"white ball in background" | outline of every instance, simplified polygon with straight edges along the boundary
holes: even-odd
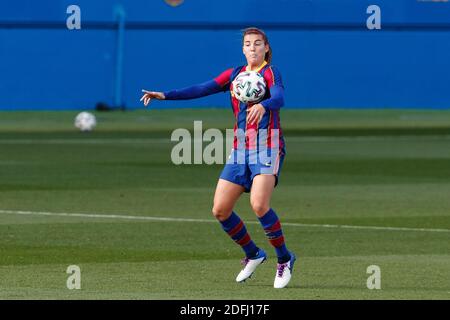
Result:
[[[92,113],[86,112],[81,112],[76,116],[74,124],[76,128],[77,128],[82,131],[90,131],[94,129],[97,123],[96,118]]]

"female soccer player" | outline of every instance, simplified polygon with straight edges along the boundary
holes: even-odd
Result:
[[[232,106],[236,120],[235,127],[234,147],[232,151],[233,161],[228,160],[221,174],[216,188],[212,212],[216,219],[221,223],[222,227],[234,241],[242,247],[246,256],[242,261],[244,267],[236,278],[236,282],[242,282],[251,277],[258,266],[266,260],[267,256],[263,249],[259,248],[251,239],[243,222],[233,210],[235,204],[242,193],[250,191],[250,203],[262,226],[270,243],[275,249],[278,259],[274,288],[282,288],[286,286],[291,278],[294,263],[296,259],[295,255],[287,249],[279,219],[276,213],[270,206],[270,200],[274,189],[277,184],[285,153],[284,139],[281,132],[279,112],[284,103],[284,89],[280,74],[275,67],[271,65],[272,51],[267,36],[262,30],[255,28],[244,29],[243,38],[243,52],[247,61],[247,65],[229,69],[224,72],[214,79],[207,82],[182,89],[163,92],[156,92],[143,90],[144,94],[141,99],[146,107],[152,99],[165,100],[172,100],[193,99],[224,91],[230,90],[232,97]],[[267,91],[262,101],[255,104],[245,104],[233,96],[232,83],[238,74],[245,71],[255,71],[260,73],[265,79]],[[250,161],[249,151],[261,152],[261,143],[265,143],[273,161],[262,163],[259,156],[256,161]],[[236,161],[242,141],[237,138],[239,130],[245,134],[245,147],[244,162]],[[265,139],[258,139],[260,135],[265,130],[267,134]],[[256,132],[256,138],[250,134]],[[256,142],[252,144],[249,140]]]

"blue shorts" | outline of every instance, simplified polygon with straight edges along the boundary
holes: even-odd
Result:
[[[270,149],[263,153],[259,153],[253,150],[240,151],[233,149],[221,173],[220,178],[242,186],[244,187],[246,193],[250,192],[253,180],[256,175],[263,174],[275,175],[275,187],[278,183],[279,177],[284,159],[285,155],[284,149],[271,151]]]

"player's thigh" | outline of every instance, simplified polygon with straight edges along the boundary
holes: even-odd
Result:
[[[219,179],[215,192],[214,198],[214,202],[213,213],[219,215],[230,213],[236,202],[239,198],[241,194],[245,191],[244,187],[239,185],[223,179]]]
[[[268,174],[259,174],[254,177],[250,194],[250,203],[253,209],[257,214],[261,215],[265,213],[270,207],[270,202],[271,198],[275,185],[275,176]]]

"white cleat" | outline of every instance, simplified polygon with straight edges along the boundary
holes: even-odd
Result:
[[[277,264],[277,269],[274,284],[274,288],[284,288],[289,282],[291,278],[293,267],[296,260],[296,258],[295,254],[291,253],[291,258],[288,262],[281,264]]]
[[[237,283],[238,282],[242,282],[251,277],[254,272],[258,266],[264,262],[267,258],[267,256],[265,252],[261,249],[259,249],[258,255],[254,258],[251,259],[247,258],[243,259],[241,262],[244,266],[245,267],[241,271],[236,278]]]

